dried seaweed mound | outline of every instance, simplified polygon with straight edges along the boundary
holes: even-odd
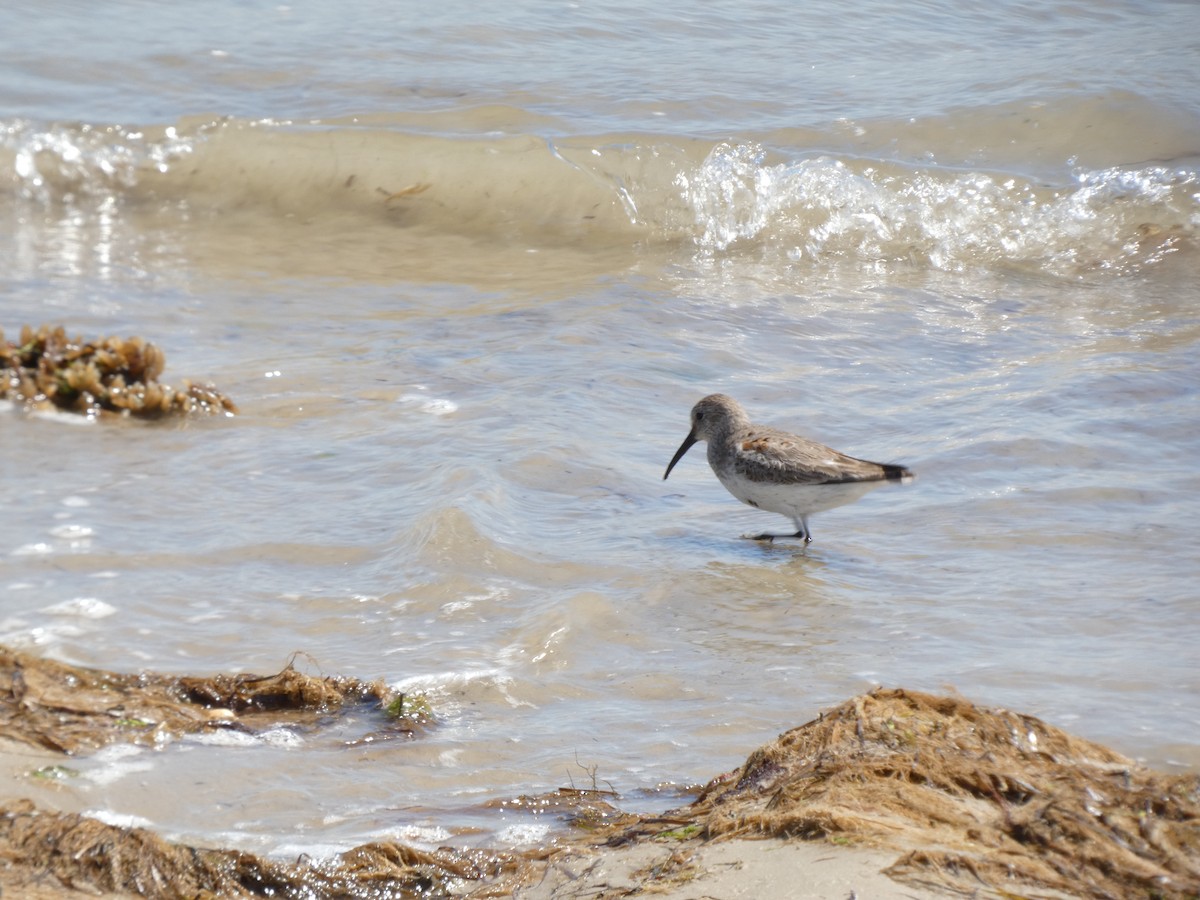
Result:
[[[36,330],[24,325],[18,345],[6,341],[0,329],[0,398],[14,401],[29,409],[57,408],[94,417],[110,414],[155,418],[170,415],[209,414],[233,415],[238,411],[234,403],[214,386],[194,384],[185,379],[180,390],[157,382],[166,361],[160,349],[138,337],[125,339],[111,337],[94,342],[68,338],[62,327],[42,326]]]
[[[394,712],[398,698],[381,682],[365,682],[354,678],[304,675],[290,665],[273,676],[243,675],[206,677],[175,677],[157,674],[121,674],[42,659],[0,646],[0,733],[9,738],[71,754],[85,753],[114,742],[160,744],[182,735],[216,728],[249,730],[258,725],[269,727],[287,715],[290,723],[302,725],[315,723],[319,717],[352,704],[373,703],[388,723],[380,737],[406,736],[429,719],[413,704]]]
[[[0,887],[8,895],[30,898],[60,897],[69,889],[73,894],[110,894],[181,898],[217,897],[338,898],[410,898],[449,895],[454,886],[490,878],[518,879],[527,865],[518,855],[486,851],[420,850],[394,843],[365,844],[328,861],[283,863],[234,850],[201,849],[169,842],[144,829],[112,826],[83,816],[39,810],[25,800],[0,808]]]
[[[1041,889],[1083,897],[1200,897],[1200,775],[1168,776],[1150,772],[1108,748],[1071,736],[1032,717],[1001,710],[983,710],[963,700],[900,690],[880,690],[848,701],[813,722],[790,731],[752,754],[740,771],[711,783],[688,811],[708,836],[798,836],[858,840],[912,851],[887,871],[893,878],[970,894],[985,887],[1010,895]]]

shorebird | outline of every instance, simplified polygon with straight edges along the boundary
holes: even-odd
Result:
[[[666,468],[664,480],[687,451],[698,441],[708,441],[707,458],[716,476],[734,497],[754,507],[791,517],[797,529],[794,535],[763,533],[745,537],[768,541],[785,537],[803,538],[806,544],[812,540],[807,518],[812,514],[849,503],[886,482],[910,482],[915,475],[902,465],[877,463],[851,457],[816,442],[777,429],[753,425],[740,403],[723,394],[712,394],[697,402],[691,412],[691,430]]]

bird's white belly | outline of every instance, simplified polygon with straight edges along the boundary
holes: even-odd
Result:
[[[887,483],[882,480],[833,484],[803,485],[757,482],[732,476],[724,477],[718,475],[723,485],[738,499],[752,506],[794,518],[807,516],[811,514],[853,502],[869,492]]]

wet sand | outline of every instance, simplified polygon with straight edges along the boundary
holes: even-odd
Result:
[[[555,900],[572,897],[623,897],[646,892],[664,900],[737,900],[845,900],[849,897],[882,899],[893,898],[931,898],[948,896],[942,891],[896,882],[883,873],[895,857],[881,850],[838,846],[820,841],[738,839],[727,842],[699,845],[683,851],[647,845],[566,852],[549,863],[544,879],[513,894],[521,900]]]

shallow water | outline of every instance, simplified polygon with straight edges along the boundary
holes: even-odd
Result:
[[[640,809],[678,802],[660,783],[701,781],[740,762],[759,742],[876,683],[942,691],[1031,713],[1168,769],[1200,764],[1196,451],[1200,109],[1193,94],[1200,16],[1192,4],[1000,5],[981,15],[865,3],[854,17],[784,15],[766,6],[628,8],[615,3],[515,7],[486,21],[426,10],[397,25],[390,6],[349,21],[331,6],[219,7],[202,23],[179,7],[117,6],[105,42],[87,41],[71,4],[51,5],[19,42],[6,27],[0,83],[0,327],[59,321],[81,335],[143,334],[167,353],[166,381],[209,377],[240,403],[239,418],[181,424],[91,423],[0,410],[0,640],[89,665],[185,672],[277,671],[295,651],[309,670],[376,678],[430,695],[441,724],[415,741],[347,747],[373,725],[353,720],[321,734],[275,733],[233,748],[192,740],[158,751],[116,750],[74,762],[86,775],[55,792],[56,803],[145,821],[172,835],[295,855],[390,835],[434,842],[543,839],[526,817],[479,807],[486,800],[599,779]],[[696,398],[718,389],[739,398],[754,416],[862,456],[912,466],[919,480],[815,517],[810,547],[739,540],[786,522],[735,503],[694,450],[662,481]]]

